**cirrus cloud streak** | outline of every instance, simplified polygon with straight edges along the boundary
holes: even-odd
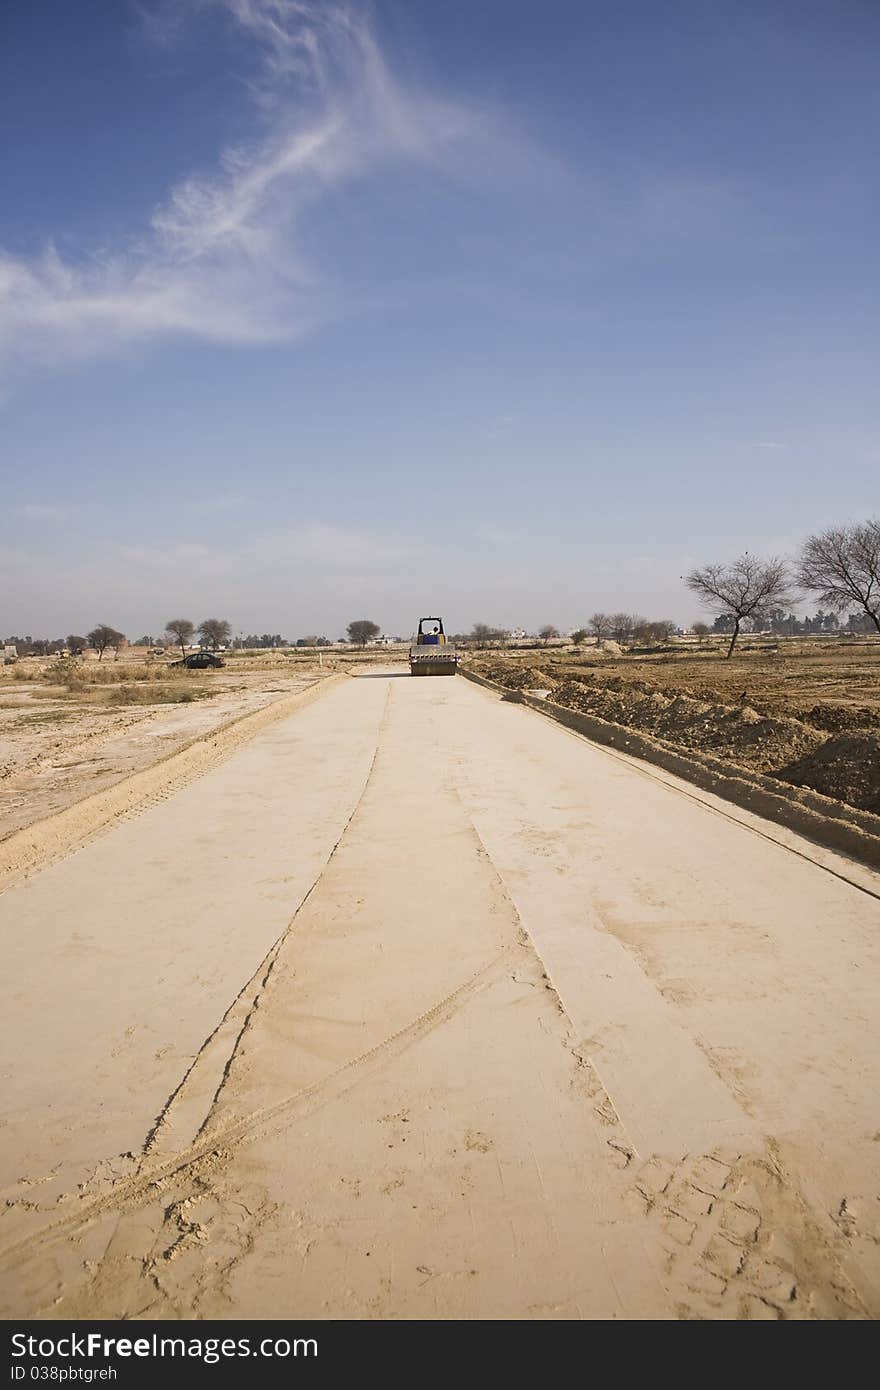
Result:
[[[90,257],[62,257],[52,243],[30,258],[0,252],[0,362],[55,363],[72,357],[104,355],[122,345],[177,335],[230,344],[257,344],[292,338],[345,311],[346,293],[327,270],[304,253],[302,230],[307,215],[334,189],[397,163],[451,169],[457,151],[469,147],[491,124],[469,108],[404,85],[392,73],[363,14],[343,5],[306,4],[295,0],[207,0],[212,8],[220,7],[260,54],[260,77],[255,86],[261,137],[222,152],[213,177],[190,177],[172,188],[144,231],[125,246]],[[188,8],[196,18],[207,4],[195,0]]]

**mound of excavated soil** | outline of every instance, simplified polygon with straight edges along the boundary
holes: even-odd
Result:
[[[551,657],[542,668],[500,660],[479,663],[480,672],[497,683],[515,689],[549,691],[552,701],[620,726],[643,732],[681,749],[708,753],[729,763],[810,789],[874,814],[880,814],[880,733],[877,712],[871,708],[824,703],[798,709],[801,718],[765,715],[747,704],[725,704],[716,689],[701,691],[702,699],[675,689],[662,691],[647,682],[585,671],[574,679]]]
[[[812,726],[833,733],[838,733],[849,730],[880,728],[880,712],[867,706],[851,706],[829,703],[819,703],[807,709],[794,711],[795,717]]]
[[[828,739],[818,748],[775,772],[775,776],[795,785],[807,787],[861,809],[880,815],[880,735],[865,731],[861,733],[843,734]]]
[[[519,689],[552,688],[556,683],[553,677],[539,667],[530,665],[510,665],[488,661],[477,665],[480,674],[497,683],[511,689]]]
[[[671,698],[658,691],[645,692],[629,687],[616,688],[566,681],[557,686],[553,694],[553,701],[618,724],[645,732],[681,747],[708,752],[758,771],[771,771],[792,760],[806,756],[824,742],[825,735],[794,720],[781,720],[763,716],[748,706],[717,705],[678,694]]]

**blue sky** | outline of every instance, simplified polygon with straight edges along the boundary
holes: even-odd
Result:
[[[678,578],[690,564],[750,551],[789,552],[811,528],[876,512],[880,472],[876,135],[880,113],[880,10],[869,0],[624,0],[614,5],[564,0],[376,0],[371,6],[274,0],[5,0],[0,12],[0,429],[5,543],[0,554],[0,630],[57,633],[106,621],[137,637],[175,614],[228,616],[236,629],[336,635],[357,615],[405,633],[422,612],[441,611],[451,626],[577,624],[596,609],[631,609],[690,620],[698,613]]]

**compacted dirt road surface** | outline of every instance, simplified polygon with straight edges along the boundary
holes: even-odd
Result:
[[[880,1312],[880,990],[880,878],[635,761],[607,751],[462,679],[419,681],[378,671],[335,684],[186,787],[122,820],[90,843],[0,896],[6,952],[1,1016],[6,1110],[2,1141],[0,1276],[3,1315],[59,1317],[626,1318],[864,1318]]]

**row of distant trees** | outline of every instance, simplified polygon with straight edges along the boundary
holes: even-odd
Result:
[[[118,655],[119,650],[128,643],[123,633],[106,624],[99,624],[86,635],[72,634],[54,639],[34,639],[30,637],[9,637],[6,641],[17,648],[20,655],[46,656],[66,650],[77,656],[88,648],[93,648],[101,658],[107,650],[112,650]]]
[[[880,632],[880,520],[828,528],[806,538],[793,562],[776,556],[765,560],[746,552],[733,562],[710,564],[690,572],[685,578],[686,585],[716,617],[712,628],[703,622],[694,623],[692,631],[701,639],[713,632],[730,636],[727,656],[731,657],[741,630],[770,631],[780,635],[803,635],[841,631],[841,614],[847,614],[846,630],[855,633]],[[610,638],[621,644],[662,642],[679,629],[672,619],[649,620],[637,614],[596,612],[585,625],[571,634],[576,646],[592,635],[600,645]],[[478,622],[469,634],[458,634],[459,639],[485,645],[506,641],[507,631]],[[805,596],[816,597],[829,611],[819,610],[814,617],[799,618],[789,610],[792,603]],[[547,624],[537,634],[545,644],[561,635],[555,626]]]
[[[795,613],[779,609],[758,618],[751,619],[747,625],[750,631],[768,632],[775,635],[792,637],[822,634],[868,634],[875,631],[875,625],[866,613],[849,613],[844,623],[835,612],[824,613],[820,608],[813,616],[798,617]],[[700,622],[694,623],[691,630],[698,638],[711,634],[732,635],[735,620],[729,613],[717,615],[712,625]]]
[[[599,612],[593,614],[585,628],[578,629],[571,635],[575,645],[580,645],[591,634],[600,646],[609,638],[621,644],[639,643],[648,644],[663,642],[680,629],[673,619],[650,620],[640,615],[621,612],[610,614]]]
[[[125,634],[108,624],[101,623],[84,635],[72,634],[54,639],[39,639],[12,637],[7,640],[16,646],[20,654],[46,656],[65,649],[74,655],[79,655],[87,649],[93,649],[101,660],[107,651],[113,651],[116,658],[124,646],[129,645]],[[178,645],[183,652],[192,645],[194,636],[198,633],[200,644],[215,649],[228,643],[231,632],[230,624],[224,620],[208,617],[197,626],[188,619],[173,619],[167,623],[163,641],[165,645]],[[144,636],[132,646],[154,646],[152,637]]]
[[[163,637],[158,640],[146,634],[130,645],[139,647],[178,646],[183,654],[193,645],[196,636],[200,645],[215,651],[226,646],[242,649],[273,649],[289,647],[326,647],[334,645],[331,640],[323,636],[311,635],[299,638],[295,644],[280,634],[250,634],[232,639],[230,622],[216,618],[206,618],[197,625],[188,618],[175,618],[166,623]],[[39,639],[12,636],[5,640],[16,647],[21,655],[47,656],[65,649],[75,656],[88,649],[93,649],[101,660],[107,651],[113,651],[118,658],[119,651],[129,643],[124,633],[107,624],[100,624],[84,635],[72,634],[54,639]],[[364,646],[380,634],[380,627],[371,620],[361,619],[348,624],[348,642]]]
[[[600,645],[610,638],[621,644],[636,642],[654,643],[667,640],[672,633],[679,631],[677,623],[672,619],[648,620],[640,615],[620,612],[612,614],[597,612],[592,615],[586,625],[575,630],[571,635],[572,642],[579,646],[591,635]],[[456,641],[478,645],[489,645],[508,641],[511,635],[508,630],[477,622],[469,633],[455,634]],[[555,626],[548,624],[540,628],[537,635],[545,645],[563,635]]]
[[[815,596],[836,615],[851,610],[864,619],[867,630],[880,631],[880,520],[873,519],[863,523],[828,528],[806,538],[793,562],[775,556],[764,560],[747,552],[732,562],[711,564],[691,571],[685,578],[685,584],[708,609],[729,622],[731,638],[727,654],[731,657],[743,624],[763,625],[781,614],[799,594]]]
[[[849,612],[848,630],[880,632],[880,521],[873,519],[864,523],[829,528],[806,538],[794,562],[776,557],[763,559],[746,552],[732,562],[707,564],[684,575],[685,584],[715,616],[714,631],[731,635],[727,654],[730,658],[742,629],[756,628],[786,634],[833,631],[839,627],[839,615]],[[665,641],[678,628],[673,619],[648,620],[637,614],[597,612],[571,636],[577,646],[592,634],[600,644],[611,637],[620,643]],[[37,655],[47,654],[64,646],[74,654],[91,646],[101,659],[108,649],[118,655],[126,636],[108,624],[100,624],[84,636],[72,635],[54,642],[9,639]],[[186,651],[197,632],[201,644],[216,649],[230,643],[231,629],[229,621],[207,617],[197,626],[187,618],[175,618],[165,624],[165,642]],[[457,640],[487,645],[508,639],[508,631],[477,622],[469,634],[456,634]],[[349,642],[363,646],[380,635],[380,626],[370,619],[352,620],[347,629]],[[812,595],[829,608],[812,619],[797,619],[789,609],[797,597]],[[236,639],[235,646],[272,647],[289,645],[279,634],[256,636]],[[548,623],[538,633],[545,644],[560,634]],[[300,638],[297,645],[330,645],[326,638]],[[698,637],[709,633],[707,624],[694,624]]]
[[[794,613],[780,608],[741,621],[741,631],[766,632],[789,637],[807,635],[848,633],[856,635],[875,632],[875,624],[867,613],[850,613],[843,623],[836,612],[818,610],[814,616],[799,617]],[[596,613],[586,626],[576,629],[569,638],[577,647],[592,635],[600,645],[610,638],[622,645],[658,645],[682,630],[670,619],[651,621],[634,614],[617,613],[610,615]],[[48,656],[66,650],[77,656],[87,648],[95,648],[100,658],[107,649],[117,652],[128,643],[124,635],[108,625],[101,625],[85,636],[72,635],[51,639],[11,636],[3,640],[16,647],[20,655]],[[314,634],[300,637],[293,642],[279,634],[239,635],[228,644],[234,649],[328,648],[338,644],[326,637]],[[470,632],[454,634],[453,639],[459,643],[481,647],[507,643],[511,636],[509,630],[479,623]],[[711,625],[699,621],[692,624],[689,631],[701,641],[712,635],[731,637],[736,621],[731,612],[717,614]],[[361,629],[359,620],[350,626],[357,633],[337,640],[365,646],[379,634],[378,625],[369,622],[369,630]],[[537,635],[545,645],[563,635],[554,625],[542,626]],[[158,641],[172,641],[167,632],[163,640],[146,635],[129,644],[135,647],[155,647]],[[213,647],[212,634],[196,628],[202,645]],[[224,645],[218,637],[217,646]]]

